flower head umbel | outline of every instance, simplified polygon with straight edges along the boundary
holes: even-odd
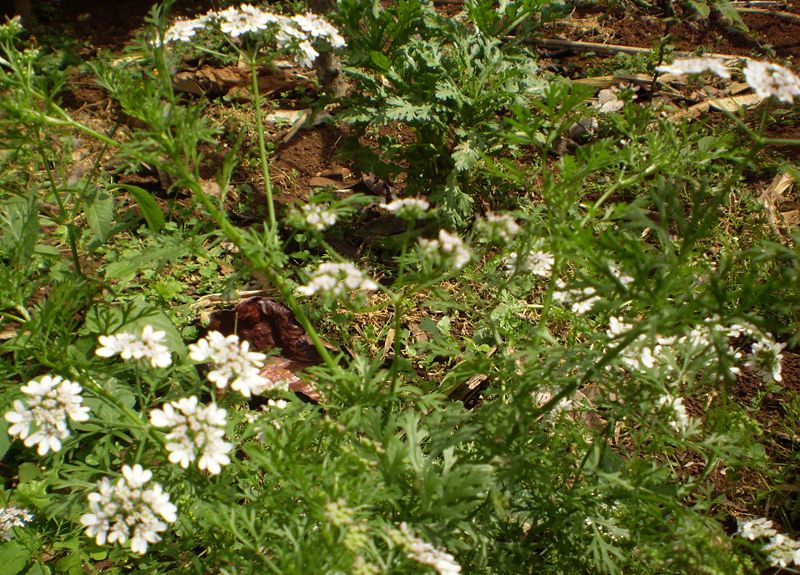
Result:
[[[190,40],[200,28],[215,26],[224,34],[238,44],[243,36],[260,35],[261,39],[273,43],[276,49],[293,54],[301,65],[311,67],[318,54],[316,47],[321,43],[333,48],[345,47],[345,41],[336,28],[320,16],[310,13],[299,14],[289,17],[249,4],[242,4],[219,11],[211,10],[201,17],[190,20],[177,20],[165,33],[165,42],[185,42]]]
[[[170,349],[162,343],[166,336],[165,331],[155,331],[151,325],[145,325],[140,334],[124,332],[112,335],[102,335],[97,339],[101,345],[95,352],[100,357],[108,358],[118,355],[124,360],[135,360],[146,359],[153,367],[164,368],[170,366],[172,361]]]
[[[777,534],[777,532],[773,527],[773,522],[763,517],[745,521],[737,520],[738,528],[735,534],[752,541],[753,540],[764,537],[771,537]]]
[[[78,422],[89,420],[89,408],[82,404],[82,386],[58,376],[45,375],[38,380],[32,380],[20,389],[27,397],[26,401],[14,400],[13,409],[5,414],[5,419],[12,424],[8,429],[8,433],[23,440],[26,446],[38,445],[37,454],[44,455],[50,451],[57,452],[62,448],[62,440],[70,435],[67,419]]]
[[[0,540],[9,541],[12,539],[12,530],[17,527],[23,527],[33,519],[33,515],[26,509],[13,506],[0,508]]]
[[[206,23],[200,19],[185,20],[187,19],[180,19],[175,21],[171,27],[166,32],[164,36],[164,40],[166,43],[177,42],[187,42],[195,35],[197,30],[203,28]]]
[[[320,231],[322,231],[334,225],[337,220],[337,215],[327,204],[311,203],[302,206],[300,221],[302,227]]]
[[[707,57],[699,57],[697,58],[687,58],[674,60],[672,64],[660,66],[655,69],[659,72],[680,75],[698,74],[706,72],[711,72],[722,78],[730,78],[730,74],[722,59],[717,58]]]
[[[404,522],[400,525],[398,541],[407,550],[409,558],[419,563],[430,566],[440,575],[457,575],[461,573],[461,567],[452,555],[443,550],[437,549],[429,543],[415,536],[407,524]]]
[[[520,227],[512,216],[504,214],[496,214],[492,212],[487,212],[485,219],[478,221],[479,228],[488,242],[504,243],[508,244],[516,237],[520,230]]]
[[[366,292],[378,290],[378,285],[359,270],[350,262],[335,263],[331,262],[324,262],[312,274],[309,283],[297,288],[297,292],[304,296],[320,295],[326,298],[333,299],[339,298],[349,291],[359,291]]]
[[[544,278],[549,278],[554,259],[553,255],[547,252],[532,249],[521,258],[516,252],[511,252],[505,261],[505,266],[509,273],[513,275],[524,273],[529,273]]]
[[[414,220],[423,216],[430,206],[426,200],[421,198],[399,198],[388,203],[381,203],[378,207],[396,215],[401,218],[409,220]]]
[[[211,362],[215,368],[207,373],[207,379],[220,389],[224,389],[230,383],[232,389],[247,397],[259,394],[273,386],[269,380],[260,375],[260,369],[264,366],[265,354],[249,351],[249,341],[241,341],[235,333],[226,337],[218,331],[212,331],[196,343],[189,346],[190,358],[198,363]]]
[[[774,342],[767,338],[754,342],[750,352],[744,365],[762,378],[764,382],[768,383],[773,380],[777,382],[782,381],[782,351],[785,345]]]
[[[427,256],[437,265],[448,265],[455,270],[461,269],[471,261],[473,254],[461,238],[443,229],[439,231],[438,238],[430,240],[422,237],[419,241],[419,245],[423,253]]]
[[[187,397],[164,405],[162,409],[156,409],[150,412],[150,420],[153,427],[168,428],[166,449],[170,452],[169,458],[170,462],[178,464],[185,469],[199,457],[198,468],[214,475],[221,473],[221,467],[230,463],[229,453],[232,448],[231,444],[224,441],[226,418],[226,410],[219,408],[214,404],[206,405],[199,404],[197,397]]]
[[[665,394],[659,398],[657,405],[660,407],[667,407],[670,412],[670,426],[680,433],[684,433],[689,429],[690,419],[687,414],[683,398],[679,397],[675,397],[670,394]]]
[[[773,63],[753,60],[748,60],[743,72],[747,83],[760,98],[774,97],[780,101],[791,103],[795,97],[800,97],[800,78],[787,68]]]
[[[167,529],[167,524],[176,521],[177,507],[170,502],[169,496],[157,482],[146,489],[147,483],[152,479],[152,472],[137,464],[132,467],[125,465],[122,469],[122,476],[114,484],[107,478],[102,478],[97,484],[97,491],[90,493],[88,499],[90,513],[82,514],[80,521],[86,528],[87,535],[95,539],[98,545],[117,543],[123,545],[130,541],[130,548],[133,553],[144,554],[147,550],[148,544],[158,542],[161,538],[159,534]]]

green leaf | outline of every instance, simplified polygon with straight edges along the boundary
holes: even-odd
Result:
[[[7,432],[9,424],[4,418],[0,423],[0,460],[2,460],[5,455],[10,447],[11,443],[11,439]]]
[[[0,243],[3,252],[17,263],[23,266],[28,263],[35,248],[39,233],[38,214],[35,196],[31,195],[29,198],[13,197],[4,202],[3,209],[0,213]]]
[[[698,16],[704,19],[710,15],[710,8],[707,2],[700,0],[687,0],[688,6],[696,12]]]
[[[25,575],[50,575],[51,571],[49,567],[41,563],[38,562],[31,567],[31,568],[26,571]]]
[[[26,566],[31,555],[30,551],[15,541],[11,541],[0,545],[0,565],[2,565],[2,572],[6,575],[16,575],[22,571]]]
[[[391,62],[387,56],[382,53],[375,51],[370,51],[369,55],[371,63],[379,70],[385,72],[391,69]]]
[[[155,265],[161,265],[166,262],[180,258],[186,254],[186,244],[182,242],[165,239],[163,245],[153,248],[151,248],[146,252],[134,257],[111,263],[106,268],[105,276],[107,280],[130,281],[139,270],[151,268]]]
[[[118,187],[126,190],[134,197],[149,227],[154,231],[158,232],[165,226],[165,219],[162,211],[152,195],[146,190],[138,186],[127,184],[118,185]]]
[[[714,5],[714,10],[717,12],[734,27],[743,32],[749,32],[749,29],[739,13],[733,5],[727,0],[718,0]]]
[[[100,243],[104,243],[111,237],[114,218],[114,203],[112,194],[108,191],[96,188],[86,200],[84,209],[88,225],[91,230]]]

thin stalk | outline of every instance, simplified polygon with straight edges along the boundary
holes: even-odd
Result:
[[[67,236],[74,268],[79,275],[83,275],[77,247],[77,240],[73,224],[62,199],[51,170],[48,164],[48,160],[44,152],[41,142],[43,140],[37,138],[37,150],[42,160],[46,175],[59,210],[60,217],[62,221],[67,227]]]
[[[251,72],[251,88],[255,119],[258,138],[260,160],[264,182],[264,188],[266,197],[270,230],[275,231],[277,227],[269,169],[269,163],[266,149],[265,132],[263,122],[261,107],[261,99],[258,87],[258,63],[255,54],[251,54],[249,61]]]
[[[233,225],[202,189],[184,165],[182,175],[195,198],[199,200],[212,216],[225,236],[236,245],[254,269],[264,274],[267,278],[278,290],[284,300],[308,335],[324,363],[333,371],[338,371],[341,367],[331,355],[321,338],[303,310],[299,305],[286,281],[280,275],[276,273],[272,265],[257,254],[252,253],[240,231]]]

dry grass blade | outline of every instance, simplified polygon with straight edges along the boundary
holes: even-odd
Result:
[[[787,237],[783,230],[797,225],[800,220],[800,212],[797,201],[792,201],[787,195],[794,185],[794,178],[788,173],[782,173],[777,175],[761,194],[760,199],[764,208],[768,223],[775,234],[779,237],[782,242],[787,242]],[[780,210],[794,203],[795,209],[783,211]]]

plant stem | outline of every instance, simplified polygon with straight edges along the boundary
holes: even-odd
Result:
[[[67,236],[74,268],[76,273],[83,276],[77,246],[77,240],[74,226],[64,204],[49,165],[41,142],[43,141],[40,137],[37,141],[37,149],[42,160],[46,175],[56,202],[62,222],[67,226]]]
[[[261,99],[258,86],[258,63],[255,54],[251,54],[249,61],[251,72],[251,88],[256,127],[258,137],[259,151],[267,205],[269,222],[269,226],[272,231],[276,231],[277,227],[269,169],[269,161],[267,155],[264,128],[261,107]]]

